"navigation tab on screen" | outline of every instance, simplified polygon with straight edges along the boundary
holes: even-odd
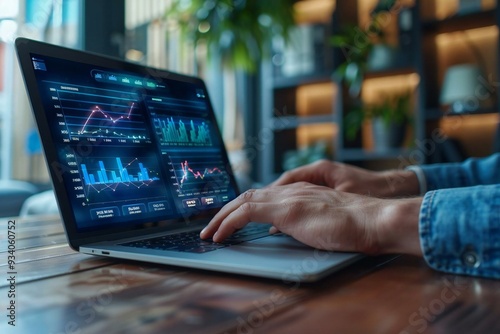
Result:
[[[90,72],[92,76],[97,82],[108,83],[112,83],[136,87],[145,87],[149,89],[154,89],[165,86],[161,85],[154,81],[154,80],[137,77],[132,75],[124,74],[118,74],[110,72],[95,69]]]

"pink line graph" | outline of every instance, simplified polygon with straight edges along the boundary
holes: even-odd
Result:
[[[200,178],[204,179],[207,175],[215,173],[215,172],[222,173],[220,169],[216,167],[211,169],[207,168],[206,168],[202,174],[200,171],[195,171],[191,168],[189,166],[187,160],[182,163],[181,161],[181,168],[183,172],[183,173],[182,177],[180,181],[180,185],[182,188],[182,184],[187,180],[190,172],[194,177],[196,179]]]
[[[107,119],[114,124],[115,124],[119,121],[125,119],[130,120],[131,113],[134,107],[135,103],[134,101],[130,106],[130,107],[126,116],[123,115],[119,117],[115,118],[111,117],[111,115],[110,115],[104,111],[97,105],[91,109],[91,113],[90,114],[83,125],[81,130],[78,131],[78,134],[83,134],[87,125],[94,115],[94,114],[99,113],[101,114]]]

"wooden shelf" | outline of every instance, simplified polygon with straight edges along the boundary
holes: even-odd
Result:
[[[290,88],[302,85],[316,83],[333,81],[332,77],[332,73],[314,73],[307,75],[303,76],[285,77],[281,77],[275,78],[273,84],[273,88],[276,89]]]
[[[494,9],[468,14],[459,14],[440,20],[430,20],[422,22],[422,28],[427,32],[445,33],[485,27],[496,25],[496,17],[495,19],[496,10]]]
[[[434,109],[430,109],[426,110],[425,117],[426,120],[437,120],[448,117],[457,117],[467,115],[477,115],[492,114],[500,112],[497,109],[493,108],[488,108],[480,109],[475,111],[460,113],[447,113],[438,108],[432,108]]]
[[[409,67],[396,67],[392,68],[389,68],[384,70],[370,71],[366,74],[365,79],[365,80],[374,79],[378,78],[395,76],[402,75],[409,75],[415,73],[416,73],[416,69]]]
[[[317,116],[295,116],[275,117],[272,119],[271,128],[274,130],[278,130],[293,129],[299,126],[303,125],[325,123],[334,123],[334,115],[319,115]]]

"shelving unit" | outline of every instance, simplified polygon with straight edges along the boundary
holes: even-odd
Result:
[[[435,162],[434,151],[439,149],[439,144],[431,150],[425,145],[436,131],[459,142],[467,156],[490,154],[493,149],[494,136],[497,128],[500,105],[497,95],[499,72],[499,45],[498,26],[500,22],[500,11],[495,0],[481,0],[481,8],[465,13],[459,11],[459,0],[452,1],[408,0],[403,1],[404,12],[399,10],[387,16],[386,34],[388,42],[398,46],[396,57],[391,66],[367,73],[363,83],[361,98],[366,105],[380,102],[382,97],[410,91],[413,120],[409,127],[402,147],[380,150],[375,148],[369,120],[364,122],[360,136],[355,141],[347,140],[344,119],[349,110],[348,96],[344,85],[331,79],[333,72],[346,58],[340,49],[333,49],[328,41],[330,36],[348,24],[366,26],[370,11],[377,5],[377,0],[362,0],[345,2],[330,0],[297,0],[297,10],[308,8],[308,14],[300,16],[298,28],[316,32],[312,44],[295,50],[298,55],[294,58],[320,63],[310,67],[310,71],[290,71],[294,64],[286,63],[290,50],[277,50],[273,60],[262,64],[260,87],[260,129],[264,139],[258,157],[259,182],[268,183],[284,171],[283,165],[286,152],[293,151],[297,152],[320,142],[326,143],[323,157],[375,169],[399,167],[403,164]],[[472,63],[482,65],[485,77],[478,79],[478,86],[481,82],[490,96],[481,100],[478,109],[459,114],[448,113],[440,104],[439,98],[446,70],[455,64]],[[320,10],[315,14],[313,9],[316,5]],[[314,54],[299,54],[313,50]],[[329,8],[331,12],[325,14],[325,8]],[[289,70],[283,71],[285,64]]]
[[[447,136],[458,141],[466,156],[482,156],[490,154],[493,150],[494,139],[498,126],[498,115],[500,108],[497,90],[494,86],[499,77],[499,34],[500,12],[495,0],[480,1],[481,8],[476,11],[465,13],[460,12],[457,0],[454,6],[444,7],[441,2],[435,1],[433,6],[425,1],[419,1],[419,12],[421,19],[420,29],[422,33],[422,72],[424,76],[423,82],[425,86],[421,113],[425,115],[426,135],[437,129]],[[444,109],[440,104],[439,99],[446,71],[455,64],[477,64],[484,73],[477,80],[477,91],[488,95],[476,94],[477,109],[457,114]]]

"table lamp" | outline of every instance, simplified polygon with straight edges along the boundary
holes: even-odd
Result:
[[[481,72],[478,66],[474,64],[461,64],[459,65],[451,66],[447,71],[444,79],[440,96],[440,104],[443,106],[448,106],[448,111],[455,113],[463,113],[477,110],[479,107],[479,102],[475,95],[476,90],[479,83],[478,79],[481,75]]]

